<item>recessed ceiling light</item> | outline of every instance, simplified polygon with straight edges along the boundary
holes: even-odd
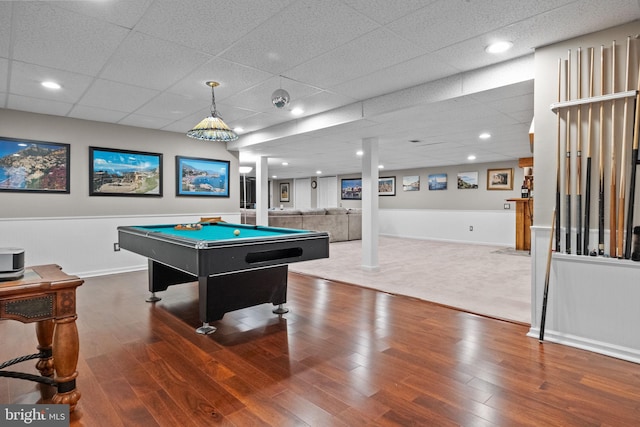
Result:
[[[322,171],[321,170],[317,170],[316,173],[318,175],[322,174]]]
[[[476,158],[476,156],[474,155],[469,155],[467,158],[467,160],[475,160]]]
[[[362,150],[360,150],[355,153],[359,156],[362,156],[364,154]]]
[[[245,130],[241,127],[235,127],[233,130],[237,133],[243,132]]]
[[[508,41],[500,41],[492,44],[486,47],[485,50],[488,53],[495,54],[504,52],[510,49],[513,45],[514,44]]]
[[[277,178],[277,175],[272,175],[272,178],[275,179]]]
[[[384,165],[380,165],[379,164],[378,169],[384,169]]]
[[[305,111],[300,108],[295,108],[291,110],[291,113],[294,115],[300,115],[304,113],[304,112]]]
[[[282,162],[282,166],[288,166],[288,162]]]
[[[41,85],[49,89],[60,89],[61,87],[61,85],[55,82],[51,81],[45,81],[41,83]]]
[[[479,136],[480,139],[489,139],[491,136],[491,134],[486,132],[482,133]]]

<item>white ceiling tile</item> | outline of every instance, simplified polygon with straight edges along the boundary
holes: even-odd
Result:
[[[329,87],[330,90],[361,100],[393,92],[430,81],[434,81],[459,71],[445,63],[435,55],[427,54],[401,62],[375,72],[364,74],[345,83]]]
[[[382,24],[386,24],[406,15],[412,13],[438,0],[343,0],[346,4],[375,21]]]
[[[87,76],[83,75],[46,67],[42,67],[17,61],[12,61],[10,65],[12,77],[9,92],[13,94],[65,102],[70,103],[76,103],[92,82],[92,78]],[[61,89],[57,90],[53,90],[45,88],[40,83],[44,81],[53,81],[61,85]]]
[[[329,87],[349,81],[361,76],[410,60],[425,53],[414,44],[385,29],[381,28],[370,32],[341,46],[287,71],[286,75],[295,79],[321,87]]]
[[[326,3],[313,0],[300,0],[272,17],[246,36],[241,39],[229,50],[223,53],[223,57],[229,60],[279,74],[318,55],[329,51],[376,28],[377,24],[340,2],[332,2],[329,8]]]
[[[11,20],[12,2],[0,2],[0,57],[9,58],[10,37],[11,27],[12,29]]]
[[[4,58],[0,58],[0,92],[7,92],[8,88],[7,87],[9,67],[9,62],[8,60]]]
[[[258,5],[254,0],[235,0],[231,2],[218,2],[214,4],[209,0],[192,0],[186,5],[182,2],[171,0],[156,0],[145,15],[136,26],[136,30],[165,40],[170,40],[185,46],[215,55],[226,49],[237,40],[260,25],[274,14],[277,14],[292,1],[290,0],[261,0]]]
[[[153,38],[137,32],[132,32],[120,46],[104,68],[100,75],[104,79],[127,83],[152,89],[165,90],[209,60],[210,56],[176,44]]]
[[[119,26],[54,7],[50,2],[20,2],[14,4],[14,14],[12,22],[13,33],[13,59],[83,74],[94,74],[100,70],[119,44],[128,35],[128,30]]]
[[[215,57],[208,61],[174,85],[168,91],[174,93],[178,93],[186,96],[211,98],[211,91],[210,87],[206,85],[206,81],[215,81],[220,84],[215,89],[216,100],[225,100],[236,93],[244,91],[273,77],[272,73],[267,73],[263,71],[248,67],[225,60],[221,58]]]
[[[155,129],[165,127],[173,120],[154,117],[145,116],[137,114],[130,114],[123,119],[118,122],[119,124],[138,127]]]
[[[140,19],[144,14],[149,5],[153,3],[153,0],[138,0],[134,1],[126,0],[111,0],[107,1],[56,1],[55,6],[85,15],[101,19],[111,23],[131,29]]]
[[[7,108],[16,110],[27,111],[44,114],[62,116],[66,116],[71,109],[73,105],[69,103],[62,102],[44,99],[39,99],[10,94],[7,97]]]
[[[138,87],[101,79],[97,79],[91,86],[79,102],[79,105],[105,108],[109,110],[127,112],[132,112],[158,95],[160,92],[154,90]]]
[[[126,112],[114,111],[101,108],[79,105],[75,105],[67,116],[84,120],[101,121],[107,120],[110,122],[117,122],[125,117],[127,114]]]
[[[148,102],[136,111],[136,114],[140,114],[150,116],[175,120],[179,120],[200,110],[201,100],[195,101],[192,97],[169,93],[163,93]]]

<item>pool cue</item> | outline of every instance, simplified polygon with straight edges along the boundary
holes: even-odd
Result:
[[[627,219],[627,231],[625,243],[625,259],[631,258],[631,245],[632,241],[634,211],[637,167],[640,124],[640,115],[638,112],[638,107],[640,104],[640,68],[638,71],[638,87],[635,102],[634,115],[633,141],[631,159],[631,173],[629,195]]]
[[[566,134],[565,149],[566,153],[565,166],[565,191],[566,199],[565,201],[566,213],[565,217],[566,221],[566,227],[565,234],[566,238],[565,245],[565,254],[571,254],[571,184],[571,141],[570,137],[571,117],[571,109],[567,107],[566,118]],[[571,50],[569,50],[568,55],[565,78],[566,84],[566,101],[569,101],[571,96],[570,92],[571,80]]]
[[[581,181],[582,157],[582,134],[581,130],[582,126],[582,105],[578,105],[577,110],[576,157],[576,240],[576,255],[582,255],[582,209]],[[577,99],[582,99],[582,91],[581,89],[582,81],[581,77],[582,69],[581,48],[578,48],[577,53]]]
[[[555,220],[555,231],[556,235],[555,241],[555,245],[556,252],[560,253],[561,237],[560,223],[561,223],[560,214],[561,210],[561,199],[560,186],[561,178],[560,173],[561,151],[561,111],[557,110],[557,145],[556,168],[556,202],[555,213],[556,211]],[[557,90],[557,96],[558,104],[561,100],[561,87],[562,65],[562,59],[558,58],[558,65]]]
[[[591,182],[592,166],[592,102],[590,102],[588,108],[587,150],[586,171],[585,194],[584,228],[583,255],[590,255],[589,247],[590,233]],[[593,48],[589,48],[588,52],[589,58],[589,97],[593,98],[593,81],[594,61]]]
[[[617,229],[617,254],[618,258],[624,258],[624,240],[623,238],[625,230],[624,222],[625,220],[626,170],[627,133],[628,105],[628,97],[625,97],[623,111],[623,125],[621,147],[620,174],[619,189]],[[629,91],[630,48],[630,43],[631,37],[627,36],[626,53],[625,86],[625,91]]]
[[[546,315],[548,299],[548,295],[550,276],[550,272],[552,256],[552,251],[554,236],[554,228],[556,216],[556,212],[554,208],[552,217],[550,238],[547,256],[547,260],[545,276],[545,281],[543,295],[543,299],[541,319],[539,335],[539,340],[541,343],[544,339],[544,336],[546,319]]]
[[[605,254],[604,236],[605,210],[605,191],[604,168],[604,102],[601,101],[599,105],[599,191],[598,210],[599,214],[598,225],[598,249],[597,254],[601,256]],[[604,71],[604,45],[601,45],[600,64],[600,74],[601,78],[600,83],[600,95],[604,95],[604,84],[605,78]]]
[[[616,168],[615,135],[615,100],[612,101],[611,116],[611,138],[610,145],[611,149],[610,154],[610,172],[611,176],[610,181],[610,193],[609,197],[610,201],[609,213],[610,237],[610,245],[609,249],[610,257],[617,257],[616,251],[617,247],[616,240],[617,234],[616,219],[617,221],[616,198]],[[612,63],[611,88],[611,93],[615,95],[615,81],[616,73],[615,69],[616,61],[616,45],[614,40],[612,44],[612,52],[611,59]]]

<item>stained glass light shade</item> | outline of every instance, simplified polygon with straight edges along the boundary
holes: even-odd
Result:
[[[216,110],[215,101],[214,88],[219,83],[210,81],[205,83],[212,89],[212,98],[211,115],[205,118],[194,127],[194,128],[187,132],[187,136],[193,138],[201,140],[228,142],[238,139],[238,135],[230,129]]]

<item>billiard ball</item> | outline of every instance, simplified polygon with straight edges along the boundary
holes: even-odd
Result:
[[[235,236],[239,236],[240,234],[240,230],[236,229],[236,231],[235,229],[233,233]]]

